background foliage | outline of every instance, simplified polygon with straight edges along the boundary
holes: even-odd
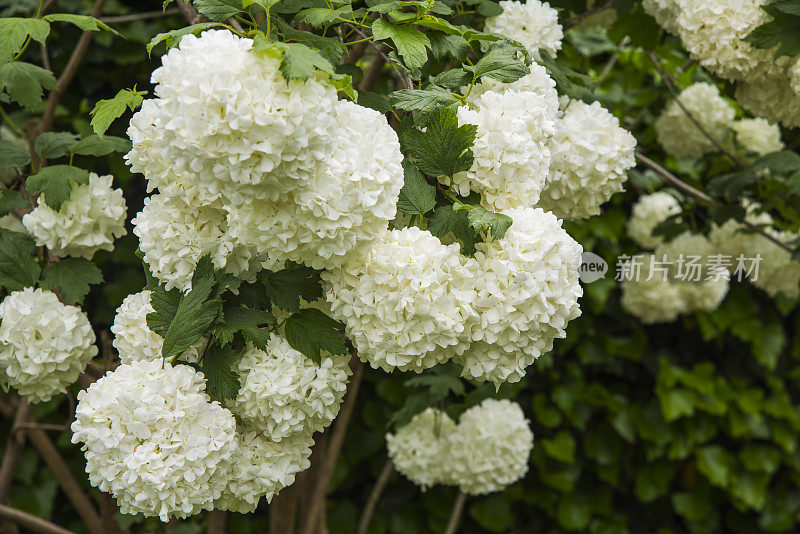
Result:
[[[353,533],[370,489],[386,460],[384,433],[425,406],[438,403],[454,415],[490,395],[518,399],[532,422],[535,441],[528,477],[501,493],[469,499],[461,532],[737,532],[793,532],[800,517],[800,337],[796,301],[773,300],[752,286],[736,283],[718,311],[686,316],[671,324],[644,327],[620,308],[618,284],[609,277],[585,286],[581,317],[569,324],[567,339],[556,343],[555,351],[539,359],[522,382],[495,389],[462,381],[446,365],[421,376],[367,370],[329,498],[328,521],[331,534]],[[638,139],[640,152],[664,164],[685,181],[709,191],[709,180],[734,171],[731,162],[721,155],[690,162],[665,156],[653,139],[652,121],[671,97],[647,54],[653,52],[682,88],[700,80],[719,83],[690,61],[676,39],[665,35],[633,0],[605,3],[580,0],[556,0],[567,35],[558,61],[592,77],[598,84],[595,95]],[[113,24],[125,37],[98,33],[77,77],[56,113],[57,130],[91,135],[90,111],[100,99],[111,99],[122,88],[150,89],[149,79],[164,45],[149,58],[144,46],[157,34],[186,25],[179,12],[171,8],[166,16]],[[370,532],[411,534],[442,531],[455,496],[455,488],[435,487],[425,493],[395,473],[377,509]],[[631,205],[641,194],[661,186],[655,174],[632,170],[626,193],[615,196],[601,216],[567,224],[569,232],[587,249],[601,255],[613,267],[619,255],[639,252],[623,230]],[[121,299],[146,284],[131,228],[112,253],[100,252],[95,258],[107,281],[92,288],[83,305],[97,331],[108,330]],[[50,472],[30,446],[23,450],[9,504],[80,532],[86,532]],[[130,174],[118,152],[102,158],[75,155],[75,162],[101,174],[111,173],[125,192],[129,219],[143,207],[144,178]],[[165,526],[152,519],[119,515],[119,525],[134,532],[164,531],[185,534],[202,531],[208,518],[203,515]],[[715,191],[722,198],[748,194],[772,206],[796,192],[758,189],[757,184],[717,181]],[[54,71],[62,69],[81,30],[68,25],[54,25],[48,47]],[[37,421],[60,425],[69,424],[75,398],[62,396],[34,408]],[[83,456],[67,431],[52,433],[72,470],[93,496],[99,493],[85,482]],[[161,2],[108,0],[103,15],[109,17],[161,10]],[[230,532],[264,532],[268,526],[266,503],[253,516],[229,515]],[[703,229],[719,214],[701,210],[686,198],[684,223],[664,231],[679,232],[687,226]],[[39,3],[34,0],[0,1],[0,16],[30,16]],[[88,13],[92,4],[83,0],[58,0],[59,12]],[[797,230],[796,203],[781,203],[782,225]],[[392,85],[392,72],[387,68],[375,91],[387,93]],[[37,110],[14,112],[13,121],[23,125]],[[123,137],[126,119],[112,124],[109,134]],[[0,422],[0,445],[10,433],[10,419]],[[792,151],[800,139],[795,131],[783,135]],[[794,159],[785,175],[791,176],[800,166]],[[360,69],[349,69],[357,86]]]

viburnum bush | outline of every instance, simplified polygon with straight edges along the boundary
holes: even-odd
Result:
[[[585,0],[203,0],[155,2],[0,0],[0,381],[5,443],[0,470],[0,529],[53,532],[61,526],[84,532],[211,531],[292,533],[467,532],[788,532],[799,527],[800,339],[800,154],[800,1]]]

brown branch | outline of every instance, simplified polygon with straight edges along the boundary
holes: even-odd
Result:
[[[387,460],[382,469],[369,495],[368,500],[361,517],[358,528],[357,534],[367,534],[372,517],[379,501],[393,471],[393,464],[391,460]]]
[[[83,490],[57,449],[45,432],[40,429],[32,429],[27,431],[28,437],[55,476],[70,501],[92,534],[104,534],[103,522],[93,503]]]
[[[223,510],[212,510],[210,513],[207,528],[207,534],[225,534],[227,531],[227,512]]]
[[[375,85],[381,74],[386,63],[386,59],[381,55],[375,54],[372,59],[369,66],[365,72],[362,80],[358,87],[358,91],[370,91]]]
[[[314,528],[317,517],[321,515],[324,504],[328,486],[332,477],[336,463],[343,447],[345,435],[353,413],[363,373],[363,362],[354,355],[351,361],[351,368],[353,368],[353,375],[344,398],[342,407],[339,414],[334,423],[327,454],[316,486],[313,493],[313,497],[307,519],[308,523],[301,533],[306,534],[314,534]]]
[[[73,532],[53,523],[28,513],[6,505],[0,504],[0,517],[3,517],[31,531],[43,534],[74,534]]]
[[[25,424],[29,418],[32,410],[32,405],[22,399],[18,402],[12,426],[12,431],[7,439],[5,451],[0,468],[0,503],[6,503],[19,458],[25,442],[25,437],[24,433],[18,433],[14,431],[21,425]]]
[[[378,45],[365,33],[357,27],[351,25],[347,25],[357,34],[364,39],[370,39],[368,43],[384,60],[388,62],[400,80],[402,80],[405,86],[410,89],[413,88],[413,84],[409,78],[405,76],[389,58],[382,48],[386,48],[385,45]]]
[[[667,183],[683,191],[691,196],[712,206],[720,205],[721,203],[703,192],[687,184],[658,164],[640,153],[636,152],[635,158],[650,168]],[[794,250],[789,246],[778,239],[761,228],[745,220],[742,222],[745,226],[764,237],[793,255]]]
[[[290,534],[295,531],[295,522],[299,497],[299,487],[296,483],[282,491],[272,499],[269,509],[269,519],[270,525],[269,532],[273,532]]]
[[[462,515],[466,500],[466,496],[463,492],[459,491],[455,501],[446,527],[445,534],[455,534]]]
[[[33,141],[40,134],[47,131],[52,127],[57,107],[65,91],[72,81],[93,37],[93,32],[84,31],[79,39],[61,75],[58,80],[55,88],[49,94],[43,116],[36,129]],[[102,13],[106,0],[96,0],[90,15],[98,19]]]
[[[364,41],[352,45],[348,51],[343,59],[342,64],[354,64],[362,57],[366,50],[368,46],[368,42]]]
[[[198,24],[204,20],[204,17],[189,3],[184,0],[176,0],[179,10],[190,25]]]
[[[172,8],[165,11],[152,11],[128,15],[104,17],[100,18],[101,21],[108,24],[123,23],[154,18],[158,18],[182,14],[181,9],[177,8]]]
[[[66,425],[52,424],[33,422],[25,422],[17,425],[13,428],[13,431],[18,433],[26,430],[35,429],[39,429],[49,431],[67,432],[70,428]]]
[[[298,507],[300,521],[298,527],[301,532],[308,528],[308,525],[311,519],[308,513],[313,507],[313,500],[315,496],[314,489],[319,483],[320,476],[322,472],[325,461],[325,454],[328,438],[328,433],[323,432],[315,441],[310,459],[310,468],[299,474],[295,483],[298,487],[299,494]],[[318,532],[321,518],[318,516],[314,518],[315,523],[313,531]]]
[[[665,85],[675,101],[687,117],[692,123],[712,144],[716,149],[727,157],[738,167],[744,167],[743,162],[727,149],[713,136],[706,129],[686,107],[680,99],[675,86],[675,80],[669,73],[664,70],[656,56],[651,52],[647,52],[648,57],[656,68]]]

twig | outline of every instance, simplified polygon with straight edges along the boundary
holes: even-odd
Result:
[[[5,503],[8,497],[19,457],[24,446],[25,436],[12,431],[7,440],[5,451],[0,468],[0,503]],[[12,429],[16,429],[21,425],[25,424],[29,418],[32,410],[32,405],[21,399],[17,405],[14,420],[12,424]]]
[[[462,515],[466,500],[466,496],[463,492],[459,491],[455,501],[446,527],[445,534],[455,534]]]
[[[393,471],[393,464],[391,460],[387,460],[382,469],[369,495],[368,500],[361,517],[358,528],[357,534],[367,534],[372,517],[379,501]]]
[[[64,93],[76,74],[79,66],[87,50],[94,32],[84,31],[79,39],[62,73],[58,79],[56,87],[49,94],[44,113],[41,120],[38,124],[31,141],[32,143],[38,135],[49,130],[52,126],[54,119],[57,107]],[[106,0],[96,0],[90,16],[97,18],[100,17]]]
[[[339,414],[335,421],[332,434],[329,443],[328,453],[317,483],[308,516],[308,522],[302,534],[314,534],[314,528],[317,516],[321,515],[321,510],[334,469],[343,445],[348,426],[353,413],[363,373],[363,364],[357,356],[353,356],[351,366],[354,367],[352,377]]]
[[[602,83],[609,74],[618,61],[620,53],[630,41],[630,38],[626,34],[620,42],[617,47],[617,49],[604,66],[596,81],[598,85]]]
[[[52,424],[33,422],[25,422],[14,426],[13,431],[16,432],[21,432],[25,430],[35,429],[39,429],[48,431],[52,431],[65,432],[70,428],[66,425]]]
[[[92,534],[104,534],[103,522],[94,505],[71,472],[55,446],[45,432],[39,429],[32,429],[27,431],[28,437],[55,476],[70,501]]]
[[[282,491],[272,499],[269,509],[269,532],[285,533],[290,534],[295,531],[295,521],[299,496],[299,487],[296,483]]]
[[[184,0],[176,0],[179,10],[190,25],[198,24],[198,23],[203,21],[204,17],[190,4]]]
[[[652,169],[656,174],[669,184],[702,201],[710,205],[720,205],[721,203],[708,195],[684,182],[675,176],[667,170],[642,154],[635,152],[636,159]],[[793,254],[794,250],[789,246],[776,238],[761,228],[745,220],[743,224],[750,229],[766,238],[788,252]]]
[[[368,91],[372,89],[380,76],[386,63],[386,59],[380,54],[374,56],[369,66],[365,72],[363,79],[359,85],[358,90],[363,91]]]
[[[648,57],[656,68],[659,74],[673,98],[687,117],[692,123],[712,144],[716,149],[727,157],[738,167],[744,167],[743,162],[727,149],[713,136],[706,129],[686,107],[680,99],[675,86],[675,82],[671,75],[665,71],[659,62],[658,58],[651,52],[647,52]]]
[[[227,530],[227,512],[223,510],[212,510],[209,515],[209,519],[207,529],[207,534],[225,534]]]
[[[152,11],[128,15],[104,17],[100,18],[101,21],[108,24],[123,23],[154,18],[158,18],[182,14],[181,9],[177,8],[172,8],[165,11]]]
[[[389,58],[387,54],[380,48],[385,45],[379,46],[370,39],[368,43],[384,60],[388,62],[397,75],[399,79],[403,81],[404,85],[410,89],[414,87],[411,80],[406,77]],[[361,37],[365,39],[369,38],[369,36],[357,27],[351,25],[347,25],[356,33]]]
[[[310,459],[310,468],[299,474],[295,483],[298,487],[299,496],[298,503],[298,509],[300,520],[298,527],[301,531],[306,529],[311,519],[307,512],[313,508],[314,489],[318,484],[325,460],[325,454],[328,438],[328,432],[323,432],[315,441]],[[318,533],[321,517],[317,516],[315,519],[314,531]]]
[[[368,41],[363,41],[353,45],[351,49],[349,49],[342,62],[344,64],[354,64],[362,57],[368,46]]]
[[[0,504],[0,516],[10,520],[25,528],[37,533],[46,534],[74,534],[74,532],[48,521],[18,509],[6,505]]]
[[[610,4],[607,3],[600,6],[590,9],[583,13],[578,15],[573,16],[568,18],[563,21],[563,26],[568,27],[574,26],[581,22],[585,19],[589,17],[612,8]]]

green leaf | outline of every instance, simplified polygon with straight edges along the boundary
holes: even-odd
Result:
[[[405,148],[414,158],[419,169],[430,176],[449,176],[468,170],[473,162],[473,155],[471,149],[477,129],[475,125],[467,124],[459,127],[456,112],[448,108],[440,108],[433,112],[426,126],[426,131],[413,129],[405,133],[401,140]]]
[[[698,471],[704,475],[712,484],[724,488],[728,486],[730,479],[731,471],[734,466],[734,461],[730,454],[722,447],[718,445],[709,445],[699,449],[696,453]]]
[[[568,67],[558,64],[545,50],[540,50],[541,59],[539,63],[546,67],[548,73],[556,83],[556,87],[559,93],[574,98],[589,102],[596,100],[596,90],[597,86],[590,76],[579,73]]]
[[[307,308],[294,313],[285,322],[285,335],[288,342],[293,348],[312,360],[318,365],[321,363],[321,351],[325,351],[333,355],[344,355],[348,353],[344,340],[343,325],[329,317],[319,310],[314,308]]]
[[[51,71],[29,63],[16,61],[0,65],[0,90],[5,89],[11,99],[26,108],[31,108],[40,104],[42,99],[43,91],[55,88],[57,82]]]
[[[349,4],[336,9],[322,8],[311,8],[300,11],[296,16],[296,20],[304,22],[313,27],[320,28],[331,24],[344,15],[352,13],[352,8]]]
[[[314,270],[303,265],[275,272],[268,272],[262,280],[266,288],[267,296],[272,304],[286,311],[295,312],[300,309],[300,297],[307,302],[312,302],[323,296],[323,291],[318,273]]]
[[[35,285],[39,277],[41,270],[35,258],[36,248],[35,242],[28,235],[3,229],[0,233],[0,285],[8,291],[15,291]]]
[[[272,314],[266,311],[242,307],[225,307],[223,315],[223,321],[214,330],[215,335],[223,346],[232,342],[235,335],[240,334],[245,341],[251,343],[260,350],[265,350],[271,333],[263,326],[275,324],[276,320]]]
[[[112,136],[105,136],[101,137],[97,134],[93,134],[76,143],[70,150],[73,154],[80,155],[84,155],[100,157],[116,152],[125,153],[131,149],[131,143],[128,139]]]
[[[338,91],[343,93],[354,102],[358,102],[359,95],[354,89],[351,76],[337,73],[333,73],[329,79],[329,83]]]
[[[574,463],[575,459],[575,455],[576,443],[574,437],[568,431],[562,430],[554,437],[540,440],[541,445],[547,455],[555,459],[565,463]]]
[[[78,135],[67,132],[44,132],[36,137],[34,148],[35,152],[45,159],[52,159],[60,157],[68,153],[70,149],[80,138]]]
[[[286,41],[293,41],[305,44],[320,51],[321,54],[333,65],[337,65],[341,62],[347,47],[336,38],[320,36],[311,32],[296,29],[291,26],[278,17],[273,19],[273,21],[283,35]]]
[[[383,95],[378,93],[366,91],[359,91],[358,96],[358,101],[359,105],[373,109],[383,114],[387,113],[392,110],[388,99]]]
[[[334,74],[333,66],[319,51],[300,43],[287,43],[272,41],[257,37],[254,44],[254,49],[257,53],[279,58],[283,61],[280,68],[283,75],[289,79],[299,78],[304,79],[313,77],[318,70],[330,75]]]
[[[491,46],[486,54],[474,65],[465,65],[464,69],[473,73],[476,78],[486,77],[493,78],[506,83],[515,81],[529,73],[530,69],[524,62],[518,58],[518,50],[504,43],[499,43]]]
[[[135,87],[132,89],[125,89],[121,90],[111,99],[99,100],[90,113],[92,117],[91,122],[92,128],[96,135],[102,137],[112,122],[124,114],[126,110],[133,111],[140,106],[147,91],[137,91]]]
[[[215,22],[203,22],[167,32],[158,34],[145,46],[149,56],[154,48],[163,41],[168,49],[177,44],[180,40],[183,37],[190,34],[195,34],[207,29],[219,26],[219,24]]]
[[[415,165],[407,161],[403,161],[404,177],[404,184],[400,192],[397,207],[399,211],[408,214],[424,214],[431,210],[436,204],[436,192],[435,187],[427,183],[424,177],[416,167]]]
[[[469,511],[471,517],[482,527],[492,532],[502,533],[507,532],[513,523],[513,518],[510,500],[506,498],[503,494],[494,494],[482,498],[470,506]]]
[[[4,189],[0,191],[0,217],[4,216],[11,212],[15,208],[24,208],[29,207],[28,201],[26,199],[21,193],[15,190]]]
[[[389,95],[389,100],[393,107],[408,111],[415,111],[428,114],[440,107],[456,105],[459,103],[458,99],[449,92],[442,88],[434,85],[429,85],[425,90],[417,89],[405,89],[393,92]]]
[[[27,39],[30,38],[40,43],[44,43],[50,31],[50,27],[49,23],[40,19],[11,17],[13,18],[0,18],[0,63],[6,63],[12,61],[23,47]]]
[[[457,396],[463,396],[465,392],[464,385],[458,374],[449,374],[445,372],[435,372],[429,373],[406,380],[404,384],[410,387],[426,387],[431,398],[431,402],[435,403],[445,399],[452,393]]]
[[[420,31],[407,25],[397,25],[391,24],[383,19],[379,18],[374,21],[372,25],[373,37],[375,41],[391,40],[399,54],[407,66],[412,70],[423,67],[427,60],[427,49],[430,45],[430,41],[427,36]]]
[[[786,5],[783,9],[771,6],[761,6],[768,14],[772,16],[772,20],[754,29],[744,40],[759,49],[768,49],[778,46],[774,57],[776,59],[782,56],[794,56],[800,53],[800,17],[797,13],[788,14],[793,10]]]
[[[224,348],[214,343],[207,350],[200,366],[200,370],[206,378],[206,391],[217,400],[222,401],[235,398],[240,388],[240,378],[235,366],[240,356],[236,351]]]
[[[433,79],[435,84],[458,90],[462,87],[469,85],[473,78],[472,74],[461,68],[456,68],[444,72],[438,75]]]
[[[213,21],[222,22],[243,11],[243,6],[241,0],[193,0],[192,4],[198,12]]]
[[[176,291],[167,292],[161,287],[151,293],[151,301],[154,311],[147,315],[147,323],[149,328],[163,337],[162,357],[169,358],[182,353],[207,332],[219,315],[222,303],[217,292],[218,280],[212,267],[206,267],[212,262],[207,254],[199,261],[192,280],[192,288],[186,295]]]
[[[59,210],[62,204],[69,199],[73,186],[89,183],[89,172],[77,167],[66,165],[56,165],[42,168],[37,174],[29,176],[26,181],[26,187],[29,194],[37,195],[41,193],[46,204],[54,210]]]
[[[30,153],[23,147],[10,141],[4,140],[0,140],[0,169],[10,167],[16,167],[21,168],[30,163]]]
[[[446,205],[435,208],[428,221],[428,230],[434,235],[442,239],[451,233],[460,242],[462,246],[461,250],[463,254],[470,255],[474,253],[475,249],[475,244],[480,241],[479,237],[468,223],[466,210],[454,210],[452,205]]]
[[[103,276],[101,271],[92,261],[82,258],[66,258],[59,261],[50,263],[42,272],[41,288],[57,291],[66,301],[81,304],[85,296],[89,292],[91,284],[97,284],[103,282]]]
[[[464,62],[471,48],[465,38],[459,35],[453,35],[449,34],[432,32],[427,35],[430,41],[430,46],[432,53],[438,60],[450,56],[462,62]]]
[[[108,31],[116,35],[120,35],[118,32],[100,20],[91,16],[83,15],[59,13],[60,14],[50,14],[43,17],[43,19],[49,22],[57,22],[57,21],[70,23],[85,31],[93,32],[100,31]]]
[[[502,239],[506,232],[513,222],[512,218],[504,214],[491,212],[479,206],[472,206],[467,213],[467,220],[471,227],[477,232],[488,231],[491,236],[495,239]],[[454,208],[459,211],[459,205]]]

